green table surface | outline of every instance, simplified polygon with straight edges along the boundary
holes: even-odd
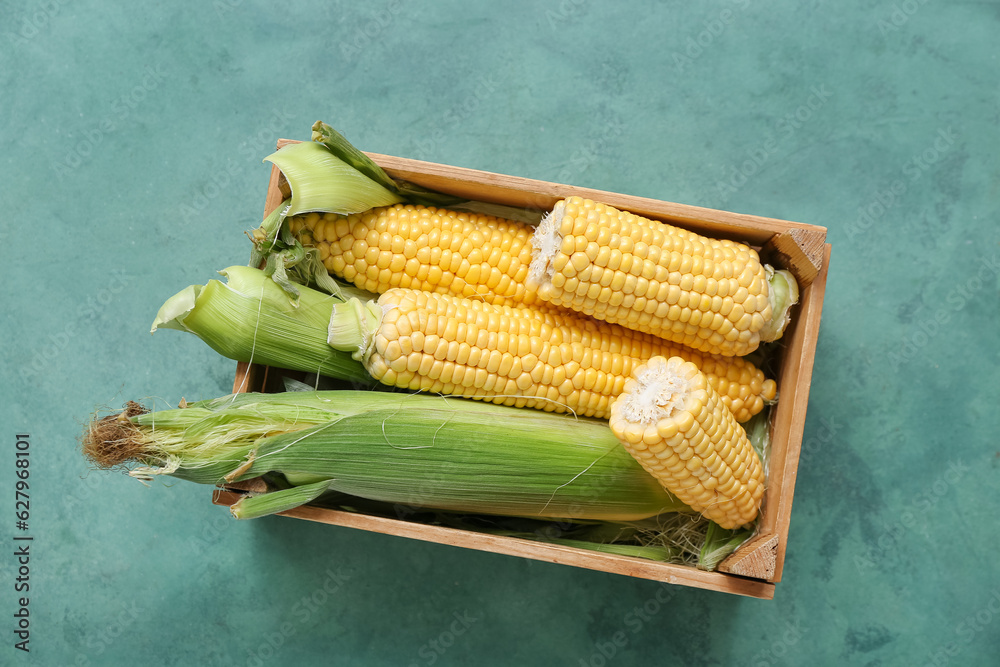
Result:
[[[998,373],[1000,214],[1000,6],[996,2],[858,1],[836,3],[501,1],[255,3],[229,0],[164,4],[34,0],[0,7],[0,229],[4,298],[0,453],[0,663],[52,665],[804,665],[996,665],[1000,648]],[[76,448],[82,425],[95,409],[137,398],[162,406],[228,393],[235,367],[189,335],[147,332],[159,303],[175,292],[249,256],[245,231],[259,223],[270,166],[261,163],[279,137],[305,139],[317,118],[331,123],[365,150],[826,226],[833,251],[784,571],[772,602],[588,571],[282,518],[237,522],[210,501],[210,489],[183,482],[142,484],[118,475],[90,471]],[[15,529],[16,434],[30,434],[30,526]],[[30,535],[30,594],[17,593],[16,535]],[[30,653],[15,649],[19,597],[29,597]]]

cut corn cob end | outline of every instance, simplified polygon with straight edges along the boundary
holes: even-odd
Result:
[[[691,507],[724,528],[731,529],[747,525],[757,517],[764,493],[764,476],[763,467],[745,432],[695,365],[678,357],[655,357],[636,370],[611,408],[609,423],[613,432],[627,450],[668,490]]]

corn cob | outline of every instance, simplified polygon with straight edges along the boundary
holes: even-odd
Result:
[[[769,292],[769,282],[776,274],[760,262],[756,252],[748,246],[728,240],[711,239],[577,196],[557,203],[551,214],[542,221],[533,237],[534,257],[527,283],[542,300],[637,330],[659,336],[701,351],[729,356],[742,356],[755,350],[760,342],[778,338],[787,322],[788,302],[777,303],[777,292]],[[798,299],[792,276],[785,271],[776,279],[789,282],[792,303]]]
[[[607,418],[611,401],[622,391],[633,369],[655,355],[679,356],[694,363],[705,372],[728,408],[745,421],[761,410],[765,402],[775,398],[776,384],[746,360],[704,354],[658,338],[567,312],[521,307],[499,306],[448,295],[396,288],[365,304],[356,298],[333,307],[328,342],[335,349],[353,352],[375,379],[390,386],[475,398],[501,404],[563,412],[572,411],[582,416]]]
[[[398,204],[347,216],[330,213],[312,213],[289,218],[290,231],[305,245],[317,247],[322,262],[330,273],[365,290],[381,293],[395,286],[480,299],[499,305],[531,304],[537,301],[525,288],[531,257],[531,236],[534,229],[529,225],[482,214],[463,213],[430,207]]]
[[[290,509],[331,490],[381,502],[458,511],[533,517],[630,521],[670,511],[690,511],[651,477],[620,446],[604,423],[447,398],[372,391],[308,391],[271,394],[239,394],[188,404],[183,408],[149,413],[132,401],[124,413],[96,420],[87,427],[82,440],[85,455],[100,468],[132,466],[131,475],[144,479],[163,474],[202,484],[220,484],[254,478],[267,473],[281,473],[293,488],[245,498],[231,508],[236,518],[251,518]]]
[[[678,357],[655,357],[639,367],[625,385],[623,392],[611,407],[610,427],[629,452],[670,491],[687,504],[724,528],[738,528],[756,519],[764,489],[763,467],[746,434],[704,374],[693,364]]]

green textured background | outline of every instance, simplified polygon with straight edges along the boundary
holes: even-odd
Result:
[[[559,1],[296,3],[291,9],[240,0],[153,5],[78,0],[29,1],[0,7],[0,241],[4,270],[2,441],[0,460],[0,663],[6,664],[667,665],[847,664],[852,665],[996,665],[1000,644],[998,388],[1000,153],[1000,4],[907,0],[761,3],[744,0],[725,3]],[[834,248],[783,580],[774,601],[759,601],[396,538],[278,518],[238,523],[209,502],[210,490],[181,482],[147,488],[129,479],[89,472],[76,450],[76,436],[93,408],[146,397],[163,405],[227,393],[235,367],[193,338],[173,332],[146,333],[157,307],[169,294],[249,255],[243,232],[259,223],[269,168],[260,162],[279,136],[304,139],[316,119],[325,119],[366,150],[823,225]],[[14,435],[31,434],[31,654],[13,650]],[[325,586],[335,592],[314,609],[301,602]]]

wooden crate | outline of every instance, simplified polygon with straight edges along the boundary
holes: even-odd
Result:
[[[721,211],[378,154],[368,154],[393,177],[462,197],[515,206],[548,210],[561,198],[577,195],[712,236],[743,241],[759,249],[766,260],[792,271],[800,282],[801,298],[779,352],[777,381],[780,399],[772,414],[772,446],[768,481],[758,534],[725,560],[716,572],[516,538],[503,537],[385,517],[306,506],[281,513],[285,516],[446,544],[764,599],[773,599],[775,584],[781,579],[795,483],[824,294],[830,250],[823,227]],[[239,363],[233,391],[263,391],[268,385],[268,368]],[[287,184],[276,167],[272,169],[264,213],[271,213],[288,194]],[[214,491],[213,503],[230,506],[245,489],[227,488]],[[293,142],[281,139],[277,147]]]

